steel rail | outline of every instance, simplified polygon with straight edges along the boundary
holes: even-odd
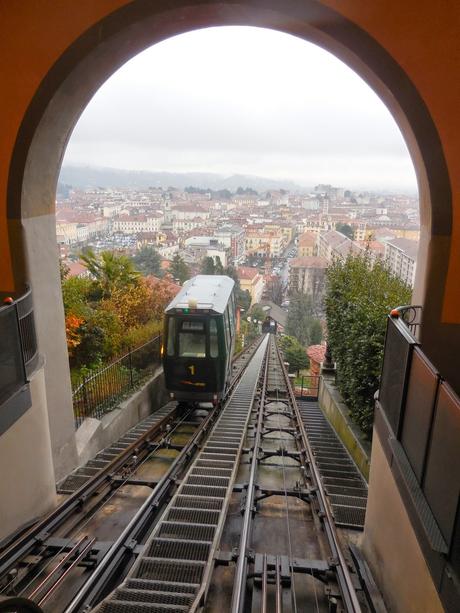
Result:
[[[83,536],[70,550],[64,557],[50,572],[40,584],[29,594],[28,598],[32,600],[52,578],[54,574],[64,566],[69,558],[71,558],[73,555],[79,548],[83,542],[88,537]]]
[[[226,392],[224,402],[211,411],[156,486],[132,519],[98,565],[89,579],[80,589],[63,613],[73,613],[77,611],[87,611],[100,602],[112,584],[115,575],[119,575],[121,567],[126,574],[127,563],[134,561],[134,548],[152,527],[153,518],[159,513],[164,502],[176,482],[177,477],[193,459],[194,452],[200,447],[202,440],[218,418],[250,362],[249,358],[240,370],[234,377]],[[240,353],[238,357],[245,353],[255,353],[263,339],[261,338],[249,347],[247,351]]]
[[[258,457],[264,418],[264,400],[266,389],[268,374],[268,358],[270,347],[270,341],[269,341],[264,361],[262,387],[259,399],[259,409],[253,449],[249,479],[248,484],[244,516],[239,545],[239,554],[235,572],[233,594],[232,592],[231,613],[242,613],[244,608],[248,562],[246,554],[249,546],[255,493],[255,480],[258,463]]]
[[[6,547],[0,554],[0,578],[4,576],[9,570],[35,548],[42,543],[74,513],[81,510],[82,506],[92,495],[100,490],[101,484],[110,485],[110,475],[120,470],[132,456],[136,449],[136,456],[149,445],[150,439],[162,430],[174,417],[177,409],[174,409],[159,422],[153,425],[151,429],[139,436],[139,438],[131,444],[116,457],[72,494],[60,505],[39,522],[34,524]],[[238,362],[245,354],[254,352],[262,340],[261,337],[239,353],[234,359],[234,363]],[[242,373],[247,364],[243,364],[244,368],[236,374],[228,390],[227,394]]]
[[[76,511],[80,511],[83,504],[108,480],[110,475],[120,469],[132,456],[134,451],[139,451],[139,445],[143,449],[148,446],[151,437],[159,433],[162,429],[173,417],[176,409],[172,411],[130,445],[74,493],[69,496],[64,502],[9,546],[0,556],[0,578],[4,576],[12,566],[22,559],[33,549],[44,542],[50,535],[55,530]]]
[[[84,548],[80,551],[76,557],[66,569],[50,587],[44,595],[40,599],[37,604],[40,606],[54,593],[59,585],[63,582],[65,578],[78,563],[90,552],[92,547],[96,541],[96,538],[92,538],[85,544]]]
[[[315,494],[320,506],[320,510],[323,515],[323,522],[327,538],[332,554],[338,560],[338,566],[336,572],[343,599],[347,612],[354,613],[361,613],[362,609],[358,599],[356,593],[351,576],[336,530],[334,520],[326,499],[326,494],[321,479],[320,473],[315,461],[313,452],[308,439],[306,432],[289,379],[283,360],[282,361],[279,347],[276,345],[277,352],[280,357],[281,368],[285,379],[287,392],[296,417],[296,419],[313,479],[316,490]]]

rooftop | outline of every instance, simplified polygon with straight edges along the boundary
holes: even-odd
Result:
[[[289,263],[290,268],[328,268],[328,263],[326,259],[322,257],[316,256],[305,256],[303,257],[293,258]]]

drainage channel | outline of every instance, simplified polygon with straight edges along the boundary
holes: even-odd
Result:
[[[192,465],[145,545],[143,550],[125,581],[95,609],[100,613],[137,613],[144,611],[151,613],[161,613],[167,611],[194,611],[200,605],[207,591],[213,567],[213,557],[219,543],[231,493],[233,488],[247,426],[268,342],[267,336],[260,345],[218,420],[203,448]]]
[[[298,405],[306,431],[334,517],[335,524],[338,526],[363,530],[364,526],[367,499],[367,484],[351,458],[348,452],[340,441],[316,402],[305,402],[299,401]]]

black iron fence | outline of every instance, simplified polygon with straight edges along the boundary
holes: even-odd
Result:
[[[76,428],[80,426],[86,417],[100,418],[117,404],[121,398],[152,374],[159,365],[161,360],[160,352],[161,342],[161,334],[143,345],[131,351],[107,366],[82,379],[73,389],[73,403]]]
[[[306,400],[317,401],[319,392],[320,375],[305,375],[300,377],[299,377],[294,380],[294,394],[298,397]]]
[[[406,493],[408,508],[413,509],[414,525],[418,527],[422,545],[426,542],[425,551],[427,561],[436,578],[440,592],[442,578],[453,574],[460,579],[460,464],[459,460],[460,422],[460,399],[423,352],[420,343],[409,326],[417,325],[417,321],[410,318],[411,324],[392,312],[388,319],[380,389],[378,397],[378,406],[385,416],[390,431],[389,446],[400,475],[399,481]],[[455,597],[460,604],[460,591]],[[433,555],[438,555],[434,564]]]

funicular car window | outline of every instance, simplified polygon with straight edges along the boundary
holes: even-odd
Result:
[[[168,328],[167,351],[167,356],[174,356],[175,352],[175,348],[176,326],[176,319],[173,317],[168,317]]]
[[[217,328],[217,324],[215,319],[211,319],[209,324],[210,336],[210,357],[214,358],[218,357],[218,343]]]
[[[179,357],[197,357],[201,358],[206,357],[206,338],[204,321],[200,320],[182,320],[179,335]]]

